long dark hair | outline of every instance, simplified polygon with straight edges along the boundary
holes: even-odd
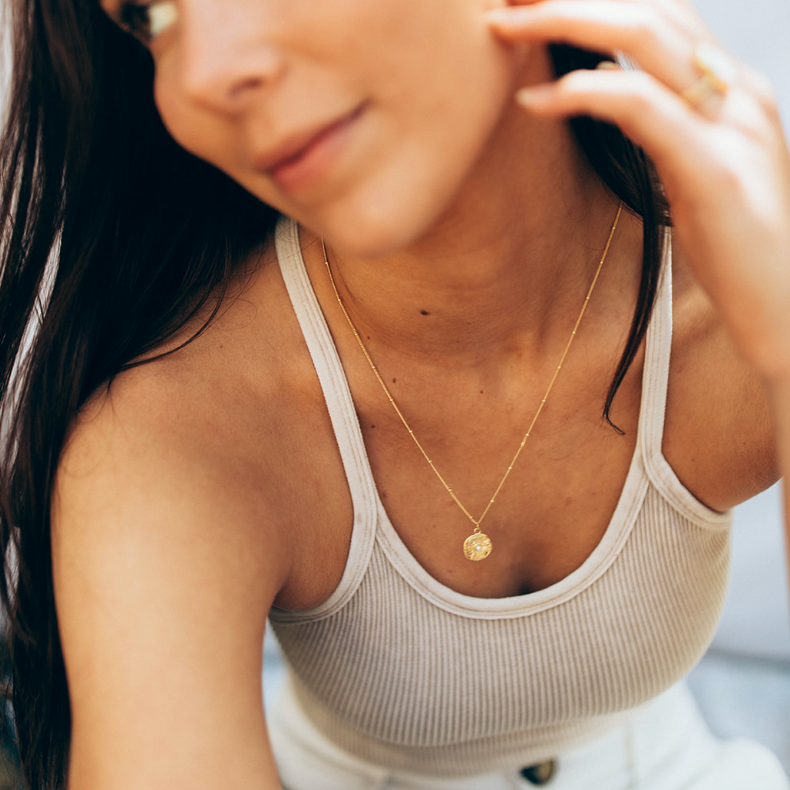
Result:
[[[70,707],[54,602],[50,540],[51,489],[69,426],[88,398],[134,360],[164,344],[214,300],[233,269],[270,235],[277,215],[221,173],[180,149],[163,129],[152,100],[153,66],[144,48],[105,19],[96,0],[14,0],[13,75],[7,124],[0,142],[0,536],[6,569],[0,584],[13,668],[10,686],[23,771],[30,789],[51,790],[65,787],[70,737]],[[667,220],[666,208],[650,161],[615,128],[581,117],[570,121],[580,146],[606,186],[645,222],[645,242],[642,283],[631,333],[605,403],[605,414],[642,340],[653,302],[662,250],[660,228]],[[551,50],[558,74],[596,66],[602,57],[559,45]]]

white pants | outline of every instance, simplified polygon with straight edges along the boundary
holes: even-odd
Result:
[[[636,711],[628,721],[591,743],[558,756],[556,774],[547,786],[551,790],[790,790],[790,783],[777,758],[765,747],[744,739],[720,742],[709,733],[685,684],[680,684]],[[520,776],[518,765],[510,771],[459,778],[442,779],[388,770],[360,760],[339,749],[316,730],[301,710],[286,683],[269,714],[269,733],[284,790],[528,790],[534,785]]]

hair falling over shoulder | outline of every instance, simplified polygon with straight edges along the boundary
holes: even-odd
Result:
[[[7,123],[0,144],[0,368],[3,434],[0,461],[0,531],[6,567],[2,585],[12,666],[11,695],[24,774],[31,789],[65,787],[70,733],[70,708],[55,611],[49,530],[52,483],[70,424],[89,396],[135,359],[157,347],[185,325],[221,289],[232,268],[272,231],[276,215],[222,174],[178,148],[161,125],[152,100],[153,67],[145,49],[105,19],[96,0],[13,0],[13,69]]]
[[[96,0],[11,0],[13,67],[7,119],[0,141],[0,532],[5,565],[0,584],[11,662],[10,692],[24,777],[32,790],[55,790],[66,785],[71,723],[69,697],[56,617],[50,542],[51,490],[70,425],[89,397],[140,356],[154,350],[190,322],[221,291],[232,269],[271,233],[277,216],[227,177],[179,148],[164,130],[153,103],[153,67],[146,50],[104,18]],[[630,337],[604,406],[606,419],[615,393],[644,336],[655,293],[667,210],[651,164],[616,128],[581,117],[571,122],[579,145],[602,180],[646,225],[642,285]],[[557,46],[552,50],[558,74],[596,66],[602,56]]]

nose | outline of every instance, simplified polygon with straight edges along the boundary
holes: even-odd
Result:
[[[271,26],[263,19],[266,3],[259,0],[194,0],[182,3],[179,26],[180,51],[180,83],[184,97],[189,101],[216,112],[232,115],[242,113],[263,93],[269,90],[284,75],[286,63],[285,53],[273,40]]]

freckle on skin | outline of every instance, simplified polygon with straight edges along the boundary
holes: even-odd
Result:
[[[427,316],[431,314],[429,312],[425,310],[422,310],[420,311],[421,315]]]
[[[393,378],[392,381],[392,383],[397,383],[397,379],[395,378]]]

